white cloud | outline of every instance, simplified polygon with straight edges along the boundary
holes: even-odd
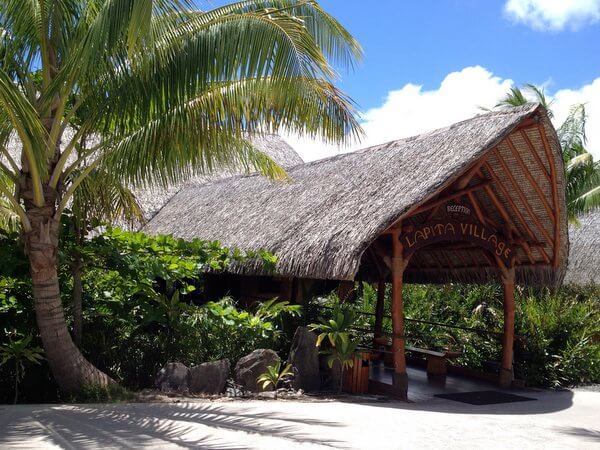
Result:
[[[362,126],[366,133],[365,140],[346,149],[330,146],[308,139],[302,139],[292,136],[285,137],[305,160],[309,161],[381,143],[422,133],[466,119],[482,112],[480,107],[491,108],[505,95],[513,84],[512,80],[499,78],[481,66],[473,66],[448,74],[436,90],[423,90],[422,86],[410,83],[398,90],[390,91],[382,105],[367,111],[362,115]],[[556,125],[562,123],[571,105],[578,103],[586,103],[589,116],[587,127],[588,141],[588,148],[594,155],[596,159],[600,159],[600,78],[578,89],[559,89],[552,97]]]
[[[473,66],[447,75],[436,90],[423,90],[422,86],[410,83],[398,90],[390,91],[382,105],[362,113],[362,125],[366,135],[362,142],[344,150],[310,140],[287,136],[288,141],[306,161],[318,159],[339,153],[382,143],[389,141],[422,133],[463,120],[481,112],[480,107],[492,108],[512,85],[512,81],[499,78],[480,66]]]
[[[561,30],[565,28],[576,29],[587,24],[594,23],[600,20],[600,0],[508,0],[505,5],[505,12],[511,19],[528,25],[539,30]]]
[[[562,89],[557,91],[553,96],[554,101],[552,106],[555,116],[555,125],[558,126],[564,121],[572,105],[581,103],[585,104],[587,114],[586,133],[588,141],[586,147],[589,152],[593,154],[595,160],[600,160],[600,76],[590,83],[578,89]]]

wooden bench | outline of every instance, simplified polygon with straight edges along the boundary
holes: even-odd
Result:
[[[426,356],[427,366],[427,374],[435,376],[445,376],[447,373],[447,360],[456,358],[462,354],[460,352],[452,351],[447,351],[441,352],[425,349],[410,346],[406,346],[404,350],[414,353],[420,354]]]

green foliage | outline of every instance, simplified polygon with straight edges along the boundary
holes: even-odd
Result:
[[[18,387],[24,376],[27,364],[32,364],[39,365],[43,358],[43,350],[39,347],[32,345],[32,335],[25,336],[21,335],[15,331],[9,332],[4,331],[8,337],[8,342],[4,344],[0,345],[0,366],[12,363],[14,366],[14,402],[16,405],[18,398]]]
[[[582,288],[564,287],[554,291],[547,289],[527,289],[517,288],[515,298],[516,305],[515,324],[515,371],[517,377],[525,380],[529,385],[545,387],[566,386],[600,382],[600,289],[596,287]],[[405,329],[408,344],[420,347],[461,351],[462,355],[455,361],[461,365],[480,370],[490,370],[501,358],[501,337],[503,325],[502,291],[500,285],[472,285],[451,284],[442,286],[426,285],[404,285],[403,294],[406,320]],[[365,284],[361,295],[353,307],[358,311],[374,311],[376,298],[374,288]],[[391,333],[392,328],[389,316],[391,292],[387,291],[385,299],[384,331]],[[366,315],[364,328],[373,329],[374,318]],[[462,327],[467,329],[444,327],[433,323]],[[409,319],[415,319],[432,323],[416,322]]]
[[[85,179],[104,176],[140,186],[178,181],[194,173],[206,173],[227,165],[258,170],[271,177],[285,177],[285,173],[273,160],[255,148],[247,136],[284,130],[320,137],[329,142],[342,143],[361,133],[352,102],[335,87],[336,72],[330,63],[349,69],[361,55],[361,47],[336,19],[326,13],[316,1],[278,0],[249,0],[202,12],[190,1],[81,0],[29,2],[25,7],[22,0],[0,0],[0,27],[3,31],[0,47],[0,154],[9,159],[4,149],[10,136],[16,134],[23,144],[22,159],[27,164],[35,205],[57,208],[57,219],[77,190],[94,191]],[[14,164],[0,164],[0,206],[10,208],[19,216],[26,231],[31,226],[13,188],[21,170]],[[57,188],[59,202],[44,196],[42,185]],[[104,198],[89,205],[93,210]],[[57,153],[56,144],[62,140],[63,146]]]
[[[310,328],[311,330],[319,333],[317,340],[317,346],[321,346],[324,339],[327,338],[331,346],[335,347],[337,343],[342,342],[347,343],[350,338],[351,328],[356,320],[357,316],[355,312],[350,308],[337,304],[333,308],[329,317],[321,319],[321,323],[315,324],[311,324]]]
[[[523,377],[532,384],[544,386],[566,386],[600,382],[600,289],[578,289],[566,288],[554,293],[547,293],[541,297],[532,292],[524,291],[517,300],[516,331],[524,337],[520,344],[522,348],[521,360],[517,366]]]
[[[318,333],[316,346],[321,347],[324,341],[330,344],[320,353],[327,356],[327,363],[330,369],[337,363],[341,369],[340,383],[339,388],[341,392],[345,369],[352,368],[359,343],[354,337],[356,330],[356,324],[358,316],[352,306],[341,304],[335,295],[331,294],[328,299],[329,303],[333,302],[333,306],[329,312],[325,317],[321,318],[320,323],[312,324],[308,327],[313,331]]]
[[[83,386],[80,392],[76,395],[70,398],[69,401],[73,403],[101,403],[125,401],[132,401],[135,397],[133,393],[127,389],[117,384],[110,384],[106,386],[88,384]]]
[[[257,377],[257,382],[262,384],[262,391],[266,390],[272,386],[275,390],[279,385],[279,384],[287,378],[293,376],[293,372],[291,364],[287,364],[282,370],[281,367],[281,361],[277,361],[274,365],[267,367],[267,371]]]
[[[81,242],[70,240],[61,250],[61,286],[64,292],[69,292],[72,281],[69,268],[71,249],[75,247],[86,263],[83,270],[83,333],[82,350],[86,357],[128,388],[135,389],[152,386],[154,374],[167,362],[176,360],[190,365],[228,357],[233,364],[242,356],[258,348],[271,348],[281,351],[284,344],[284,317],[294,317],[300,314],[300,306],[274,300],[258,303],[250,310],[239,310],[231,298],[212,302],[204,293],[204,270],[223,270],[230,262],[256,258],[268,266],[276,259],[266,252],[245,253],[224,248],[217,242],[195,241],[187,242],[167,236],[151,236],[111,229],[95,238]],[[17,235],[1,235],[0,264],[0,328],[16,329],[25,335],[36,328],[28,269]],[[32,388],[22,393],[22,401],[56,400],[56,393],[50,379],[48,365],[44,360],[41,365],[28,368],[24,382]],[[77,401],[99,401],[116,397],[91,387]],[[15,375],[14,364],[0,366],[0,380],[12,381]],[[9,383],[1,383],[0,400],[12,396],[6,389]],[[69,318],[71,302],[67,296],[64,302]],[[39,337],[34,335],[31,342],[39,346]]]
[[[336,345],[323,351],[323,354],[328,355],[327,362],[328,365],[331,369],[335,363],[339,363],[342,369],[342,373],[348,368],[353,367],[354,359],[358,351],[357,352],[358,343],[351,340],[339,340]]]

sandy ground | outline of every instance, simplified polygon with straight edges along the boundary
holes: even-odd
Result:
[[[588,389],[558,392],[527,392],[538,401],[483,406],[476,406],[435,398],[416,403],[353,401],[270,401],[264,400],[217,402],[206,401],[173,403],[143,403],[88,405],[38,405],[0,406],[0,448],[204,448],[213,449],[263,448],[278,449],[301,448],[401,448],[522,449],[527,448],[586,449],[600,449],[600,393]]]

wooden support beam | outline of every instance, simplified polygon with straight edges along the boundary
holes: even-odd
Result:
[[[549,216],[555,221],[555,215],[553,210],[546,198],[544,193],[536,181],[528,168],[514,145],[510,139],[510,137],[506,138],[506,142],[513,156],[521,168],[524,174],[528,181],[536,191],[546,210]]]
[[[510,227],[516,231],[517,229],[514,223],[508,214],[506,210],[492,189],[488,186],[485,190],[488,196],[504,220]],[[507,202],[510,197],[504,185],[501,183],[490,165],[486,162],[484,166],[489,173],[498,188],[507,199]],[[530,239],[535,241],[536,238],[528,224],[521,213],[520,210],[514,207],[514,203],[509,202],[515,214],[518,217]],[[541,247],[540,252],[547,263],[550,261],[549,257],[543,247]],[[526,252],[531,252],[529,248]]]
[[[503,299],[504,321],[502,361],[501,370],[499,378],[499,382],[501,386],[506,388],[510,387],[514,378],[513,373],[513,355],[514,333],[515,305],[514,297],[515,281],[515,269],[512,267],[502,271],[501,277],[503,286]]]
[[[400,399],[407,400],[408,380],[406,369],[405,346],[404,314],[402,293],[403,283],[403,274],[407,262],[403,258],[403,249],[399,237],[399,233],[397,232],[392,234],[392,305],[391,310],[393,334],[392,347],[394,362],[393,387],[396,394]]]
[[[469,198],[475,210],[477,218],[483,223],[485,223],[485,216],[484,216],[482,211],[474,194],[473,193],[469,193]],[[524,250],[532,264],[535,260],[528,246],[523,246]],[[507,226],[515,226],[511,224]]]
[[[559,203],[559,199],[557,185],[557,177],[555,163],[543,126],[540,122],[538,125],[538,129],[550,167],[551,183],[554,208],[556,212],[554,223],[553,265],[556,269],[559,265],[560,237],[560,216],[561,206]]]
[[[486,158],[482,158],[473,165],[473,166],[464,173],[455,184],[456,189],[462,189],[466,188],[468,184],[477,173],[480,169]]]
[[[377,286],[377,298],[375,310],[374,338],[374,339],[382,338],[383,321],[385,302],[385,295],[386,283],[384,279],[379,279]]]
[[[536,126],[539,122],[539,118],[536,114],[536,116],[530,118],[523,121],[517,128],[518,129],[525,129],[530,128]]]
[[[415,209],[411,214],[414,215],[424,212],[450,201],[474,191],[482,189],[491,184],[493,182],[490,180],[486,180],[477,184],[457,191],[449,194],[439,199],[427,204],[421,206]]]
[[[466,270],[489,269],[493,269],[497,270],[498,266],[497,261],[488,254],[489,258],[488,257],[489,264],[472,264],[464,266],[457,266],[453,269],[458,270]],[[523,264],[518,267],[520,268],[532,268],[547,267],[546,263],[537,262],[533,264]],[[439,272],[439,268],[428,267],[424,267],[417,272]],[[404,273],[413,273],[418,271],[411,268],[407,268]]]
[[[526,210],[536,226],[536,227],[544,236],[549,242],[553,242],[551,237],[541,222],[539,218],[532,209],[526,197],[503,158],[497,152],[495,155],[499,162],[506,176],[509,180],[514,190],[517,194]],[[517,207],[509,196],[507,200],[517,211]]]
[[[538,153],[527,134],[526,130],[522,129],[521,128],[520,133],[523,139],[528,147],[530,151],[534,156],[539,167],[549,183],[552,183],[551,177],[543,162]]]

